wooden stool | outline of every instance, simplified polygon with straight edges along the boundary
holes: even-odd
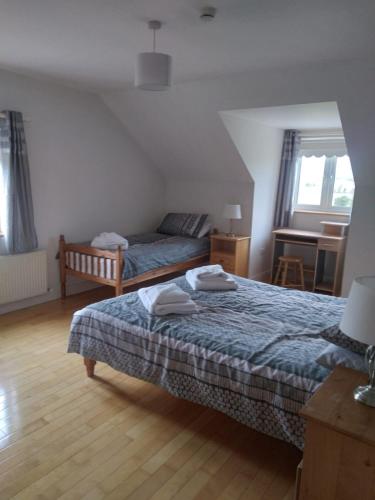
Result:
[[[281,286],[288,287],[305,289],[304,275],[303,264],[303,260],[301,257],[291,256],[279,256],[279,263],[275,279],[273,284],[278,284],[279,279],[282,272]],[[288,269],[289,265],[293,266],[294,271],[295,283],[287,283],[287,279]],[[298,271],[299,269],[300,283],[297,283]]]

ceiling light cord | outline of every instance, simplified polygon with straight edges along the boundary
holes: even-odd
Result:
[[[161,27],[161,22],[157,20],[152,20],[148,22],[148,26],[151,31],[152,29],[153,35],[153,51],[155,54],[156,50],[156,31],[160,29]]]

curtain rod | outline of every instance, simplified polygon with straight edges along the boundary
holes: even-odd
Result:
[[[342,136],[344,139],[344,133],[342,129],[304,129],[306,130],[301,130],[300,133],[301,138],[326,138],[337,137],[341,138]]]

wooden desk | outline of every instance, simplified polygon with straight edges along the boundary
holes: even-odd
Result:
[[[272,283],[274,279],[279,256],[284,255],[284,247],[286,244],[299,245],[312,248],[315,253],[313,272],[313,291],[328,293],[339,296],[341,291],[342,273],[346,242],[346,236],[334,236],[316,232],[285,228],[273,230],[274,239],[273,244],[272,269]],[[335,261],[333,277],[328,279],[325,273],[325,262],[327,253],[332,253],[334,257]]]

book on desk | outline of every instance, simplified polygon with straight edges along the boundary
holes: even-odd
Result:
[[[305,271],[310,271],[312,275],[312,291],[339,296],[341,292],[342,275],[345,252],[348,224],[344,223],[334,223],[322,221],[323,228],[322,232],[309,231],[289,228],[274,229],[273,234],[274,238],[273,245],[272,268],[272,282],[274,282],[275,274],[279,257],[285,254],[285,245],[295,245],[299,246],[310,247],[314,253],[314,262],[313,266],[309,268],[305,268]],[[332,260],[332,273],[327,273],[327,261]]]

